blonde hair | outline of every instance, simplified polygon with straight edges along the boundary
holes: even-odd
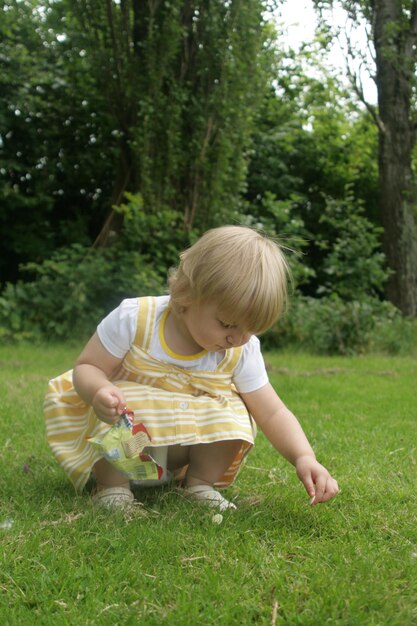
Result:
[[[207,231],[194,245],[181,253],[179,267],[170,271],[169,286],[173,310],[177,312],[193,303],[216,302],[225,320],[230,323],[238,323],[251,333],[259,334],[270,328],[286,308],[287,298],[287,279],[289,275],[289,267],[281,248],[277,243],[263,234],[251,228],[239,226],[224,226]]]

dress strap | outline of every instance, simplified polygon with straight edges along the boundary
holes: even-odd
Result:
[[[227,350],[224,358],[220,363],[217,368],[217,372],[231,373],[233,372],[242,354],[243,346],[236,348],[232,348]]]
[[[145,350],[149,349],[156,317],[156,297],[144,297],[138,298],[138,309],[136,333],[135,337],[134,344]]]

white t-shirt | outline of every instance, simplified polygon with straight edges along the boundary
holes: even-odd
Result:
[[[117,358],[123,358],[135,340],[139,302],[137,298],[123,300],[121,304],[102,320],[97,329],[97,333],[101,342],[108,352]],[[156,317],[153,334],[151,339],[149,351],[151,355],[160,360],[184,368],[192,370],[214,371],[224,357],[225,352],[206,352],[193,358],[184,359],[168,350],[162,344],[159,337],[159,328],[163,314],[169,305],[170,296],[158,296],[156,300]],[[252,336],[248,342],[244,345],[241,357],[234,371],[233,382],[239,392],[248,393],[259,389],[268,383],[268,377],[260,348],[260,343],[258,337]]]

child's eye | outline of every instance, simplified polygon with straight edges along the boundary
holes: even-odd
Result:
[[[223,328],[227,329],[231,329],[236,327],[236,325],[235,324],[231,324],[223,322],[224,321],[219,320],[220,323]]]

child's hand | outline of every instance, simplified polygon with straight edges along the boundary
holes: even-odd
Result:
[[[314,457],[308,456],[303,456],[298,458],[295,464],[297,475],[304,485],[307,492],[311,498],[315,498],[310,502],[313,507],[320,502],[325,502],[336,496],[339,491],[338,483],[330,474],[325,467],[320,464]]]
[[[99,388],[93,399],[92,406],[98,418],[103,421],[109,424],[113,424],[117,421],[125,406],[125,400],[123,394],[120,389],[113,385],[109,384]]]

